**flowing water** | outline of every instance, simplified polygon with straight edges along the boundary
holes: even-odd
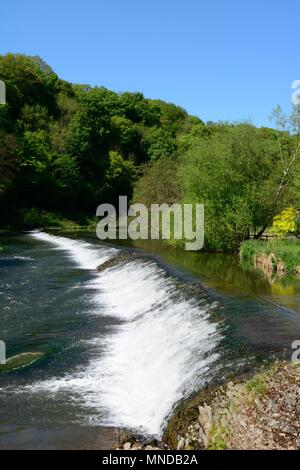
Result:
[[[28,366],[0,374],[0,448],[107,448],[113,441],[115,428],[129,428],[143,435],[160,437],[168,417],[177,403],[213,380],[222,381],[230,372],[235,374],[250,369],[273,354],[279,355],[289,349],[292,341],[300,338],[299,285],[294,281],[292,294],[286,295],[283,286],[272,291],[261,273],[242,270],[233,258],[181,252],[144,246],[147,252],[122,246],[102,244],[88,234],[64,236],[36,232],[2,239],[5,249],[0,254],[0,338],[6,342],[8,357],[28,352],[41,352],[43,356]]]

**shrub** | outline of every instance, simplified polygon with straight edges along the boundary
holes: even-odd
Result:
[[[297,211],[293,207],[289,207],[284,210],[278,215],[274,217],[271,232],[280,237],[283,237],[287,235],[296,233],[297,229]]]

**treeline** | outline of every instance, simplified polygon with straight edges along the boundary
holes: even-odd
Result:
[[[6,83],[7,105],[0,105],[0,197],[1,225],[35,225],[40,221],[36,215],[43,211],[66,214],[71,218],[79,213],[94,215],[97,206],[103,202],[116,203],[119,195],[127,195],[129,199],[147,204],[183,202],[205,203],[205,222],[206,246],[215,249],[232,249],[252,234],[259,236],[272,222],[273,217],[286,207],[299,205],[299,131],[297,127],[299,110],[295,110],[291,122],[294,127],[279,131],[267,128],[258,129],[250,124],[205,123],[196,117],[190,116],[180,107],[158,100],[147,99],[140,93],[116,93],[102,87],[72,84],[60,79],[52,69],[41,58],[12,54],[0,56],[0,79]]]
[[[75,85],[60,79],[42,59],[16,54],[0,55],[0,79],[6,83],[7,104],[0,106],[0,197],[1,225],[16,220],[21,220],[24,213],[28,215],[30,208],[64,212],[69,214],[81,212],[95,214],[96,207],[103,202],[116,202],[119,195],[124,194],[131,198],[134,182],[138,177],[142,165],[173,154],[177,148],[177,136],[185,128],[201,120],[189,116],[180,107],[157,100],[145,99],[141,93],[116,93],[102,87],[92,87],[88,85]]]
[[[286,130],[278,130],[266,128],[259,129],[248,123],[232,125],[228,124],[195,124],[190,130],[179,137],[177,151],[175,155],[161,159],[149,166],[135,186],[134,199],[148,204],[152,201],[159,203],[177,201],[184,203],[203,203],[205,207],[205,241],[207,249],[220,250],[234,250],[239,248],[240,243],[250,237],[260,238],[264,232],[272,226],[274,216],[287,207],[294,207],[295,220],[300,202],[300,171],[299,110],[295,109],[291,117],[285,122]],[[289,225],[296,225],[296,221],[289,221]],[[280,112],[277,119],[282,120],[283,116]]]

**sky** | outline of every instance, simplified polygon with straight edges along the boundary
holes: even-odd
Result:
[[[273,108],[279,104],[288,112],[291,106],[292,82],[300,79],[300,63],[299,30],[300,0],[108,0],[0,0],[0,54],[15,52],[41,56],[61,78],[72,82],[103,86],[116,91],[141,91],[147,98],[157,98],[180,105],[190,113],[206,121],[228,121],[252,120],[257,126],[269,125],[269,116]]]

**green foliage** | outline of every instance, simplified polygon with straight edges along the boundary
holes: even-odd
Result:
[[[256,240],[249,240],[242,243],[240,249],[240,257],[243,262],[253,263],[255,256],[263,256],[267,257],[272,254],[275,258],[275,265],[283,263],[286,272],[291,273],[295,272],[300,265],[300,241],[296,240],[272,240],[268,241]]]
[[[170,132],[162,128],[151,128],[142,142],[146,150],[147,155],[149,160],[154,161],[160,159],[161,157],[168,156],[172,155],[176,150],[176,146],[173,138]]]
[[[110,199],[111,203],[118,204],[118,199],[120,195],[127,195],[130,199],[132,196],[133,185],[133,181],[135,173],[135,168],[132,162],[124,160],[121,155],[114,151],[110,151],[109,155],[110,163],[108,169],[105,174],[105,184],[104,191]]]
[[[284,209],[280,214],[274,217],[273,222],[271,229],[272,233],[280,237],[283,237],[287,235],[296,233],[297,229],[297,211],[293,207],[289,207]]]
[[[260,246],[264,246],[265,242],[256,240],[244,240],[240,246],[240,258],[242,262],[250,263],[251,264],[256,253]]]
[[[15,119],[19,117],[22,109],[25,104],[32,105],[38,104],[46,107],[54,114],[56,110],[56,105],[54,97],[54,90],[59,81],[58,77],[49,68],[42,67],[41,64],[45,64],[40,60],[19,54],[8,54],[4,56],[0,56],[0,76],[6,85],[7,105],[11,118]]]
[[[144,203],[147,207],[151,204],[160,204],[164,203],[171,204],[182,199],[181,187],[178,172],[178,159],[174,156],[169,156],[156,161],[152,165],[149,164],[144,167],[142,176],[138,179],[135,185],[133,199],[134,201]]]
[[[226,250],[236,249],[252,233],[257,233],[284,207],[300,204],[300,165],[299,161],[282,181],[282,170],[297,148],[297,133],[281,132],[280,152],[278,146],[278,133],[271,129],[257,129],[248,123],[238,125],[205,123],[176,105],[157,100],[146,99],[141,93],[116,93],[105,88],[69,83],[60,79],[41,58],[15,54],[0,55],[0,79],[5,81],[7,92],[7,104],[0,107],[0,207],[3,225],[15,219],[22,209],[35,208],[49,212],[75,211],[93,214],[101,202],[116,202],[118,196],[125,193],[130,198],[133,192],[135,201],[147,203],[205,203],[206,243],[208,247]]]
[[[251,232],[256,232],[265,223],[272,206],[280,169],[276,142],[271,132],[266,136],[252,126],[245,124],[234,126],[224,126],[213,130],[209,137],[198,136],[193,139],[182,157],[180,172],[183,184],[184,202],[196,202],[205,204],[205,227],[206,243],[213,248],[230,249],[236,249],[240,242],[248,238]]]
[[[133,122],[127,118],[122,116],[113,116],[111,119],[111,143],[116,147],[114,148],[127,158],[131,158],[138,163],[140,158],[141,150],[140,144],[141,138],[141,131],[138,125]]]
[[[137,165],[169,156],[177,149],[177,138],[188,117],[185,111],[171,104],[147,99],[140,93],[116,93],[103,87],[92,87],[88,85],[73,85],[60,79],[55,73],[41,58],[15,54],[0,55],[0,79],[5,81],[7,92],[7,104],[0,107],[0,207],[3,215],[2,224],[16,219],[21,203],[28,212],[23,224],[40,225],[42,221],[35,211],[85,211],[92,214],[101,202],[115,202],[120,194],[132,195]]]
[[[96,220],[88,217],[83,214],[76,214],[72,213],[68,214],[68,218],[56,212],[55,213],[39,209],[35,207],[20,210],[18,221],[21,226],[27,229],[38,228],[59,228],[63,230],[77,230],[82,227],[91,228],[95,228],[96,224]]]
[[[30,229],[37,227],[60,227],[60,222],[58,216],[49,212],[41,211],[35,207],[27,209],[22,209],[20,214],[20,218],[23,226]]]
[[[255,398],[264,396],[267,390],[267,378],[265,375],[261,374],[257,375],[250,380],[246,383],[246,387],[247,391],[251,393]]]
[[[246,382],[245,386],[250,395],[250,401],[254,400],[261,397],[265,396],[268,390],[268,384],[273,375],[277,372],[279,367],[279,363],[275,361],[275,363],[268,367],[267,369],[257,373],[249,380]]]
[[[16,175],[19,171],[18,150],[18,145],[15,137],[13,134],[5,133],[0,131],[0,201],[1,203],[1,198],[11,191],[15,182]]]
[[[225,450],[226,448],[226,442],[230,433],[230,430],[219,423],[220,424],[214,425],[213,425],[209,433],[209,440],[207,448],[209,450]]]

